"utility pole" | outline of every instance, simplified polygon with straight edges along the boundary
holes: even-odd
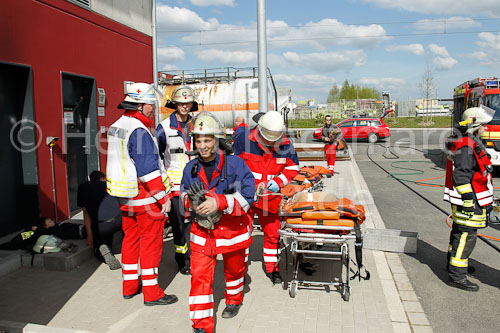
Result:
[[[259,112],[267,112],[268,107],[267,90],[267,51],[266,46],[267,42],[266,31],[266,21],[265,4],[265,0],[257,0],[257,21],[258,25],[257,29],[258,49],[258,88]]]

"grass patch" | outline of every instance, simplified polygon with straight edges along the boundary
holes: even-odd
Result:
[[[426,122],[428,123],[423,124],[423,117],[410,117],[388,118],[384,118],[383,121],[391,128],[449,128],[451,123],[451,116],[441,116],[432,118],[432,123]],[[289,119],[289,128],[319,128],[324,126],[324,120],[308,119]],[[342,119],[332,119],[332,122],[335,123],[342,121]]]

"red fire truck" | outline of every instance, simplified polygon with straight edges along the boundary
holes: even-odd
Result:
[[[464,82],[454,89],[454,97],[453,126],[462,120],[463,111],[468,108],[484,105],[497,111],[492,121],[487,125],[486,130],[482,136],[483,141],[491,158],[493,165],[500,166],[500,82],[498,78],[494,77],[478,78]]]

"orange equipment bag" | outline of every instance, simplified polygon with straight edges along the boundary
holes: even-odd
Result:
[[[318,182],[322,179],[324,175],[330,175],[329,170],[325,167],[314,165],[316,166],[305,166],[300,169],[298,174],[293,178],[292,182],[284,187],[279,191],[287,197],[292,197],[296,193],[300,192],[310,187],[314,184]]]

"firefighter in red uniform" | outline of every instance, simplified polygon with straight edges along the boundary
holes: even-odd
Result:
[[[331,123],[331,116],[326,114],[325,119],[325,125],[322,130],[321,138],[325,145],[324,149],[327,163],[327,166],[332,176],[334,174],[335,160],[336,159],[337,141],[338,137],[341,133],[339,128],[335,125]]]
[[[161,93],[151,84],[141,83],[135,83],[129,86],[126,98],[118,107],[127,111],[114,123],[110,127],[108,131],[107,188],[109,195],[117,197],[123,214],[122,227],[125,234],[122,247],[123,298],[130,299],[141,292],[138,273],[138,265],[140,260],[141,271],[142,289],[144,296],[144,304],[149,306],[170,304],[177,301],[177,297],[173,295],[166,295],[157,283],[158,271],[163,245],[163,229],[165,221],[165,215],[170,209],[170,183],[159,157],[158,147],[150,131],[158,97]]]
[[[459,125],[460,134],[451,144],[449,158],[447,162],[445,191],[444,200],[451,202],[453,223],[448,251],[448,263],[449,285],[458,288],[468,291],[479,291],[479,286],[467,279],[468,267],[468,259],[474,248],[477,237],[477,229],[487,227],[487,216],[492,207],[493,197],[493,189],[491,179],[492,165],[485,148],[480,139],[485,129],[484,125],[493,119],[495,111],[489,108],[482,106],[466,109],[463,115],[463,120]]]
[[[219,141],[223,139],[222,125],[211,115],[205,112],[195,118],[192,133],[198,157],[187,164],[184,170],[181,185],[181,198],[194,213],[190,237],[191,257],[191,288],[189,300],[190,315],[194,332],[212,332],[214,328],[213,308],[214,300],[212,288],[217,255],[222,253],[224,264],[226,307],[222,314],[222,318],[231,318],[237,315],[243,301],[244,275],[246,270],[245,257],[245,249],[249,247],[252,241],[250,227],[253,215],[249,214],[255,192],[254,177],[244,161],[233,155],[227,155],[221,148],[228,147]]]
[[[285,135],[285,125],[282,115],[275,111],[268,111],[259,118],[257,127],[237,137],[233,145],[234,153],[243,159],[254,175],[256,187],[264,185],[269,192],[277,193],[295,177],[299,170],[299,161],[292,143]],[[278,246],[279,238],[278,231],[280,227],[279,207],[282,197],[277,195],[264,195],[253,208],[253,212],[257,214],[264,234],[263,256],[266,275],[273,283],[281,283],[282,279],[279,272],[278,257],[280,251]]]

